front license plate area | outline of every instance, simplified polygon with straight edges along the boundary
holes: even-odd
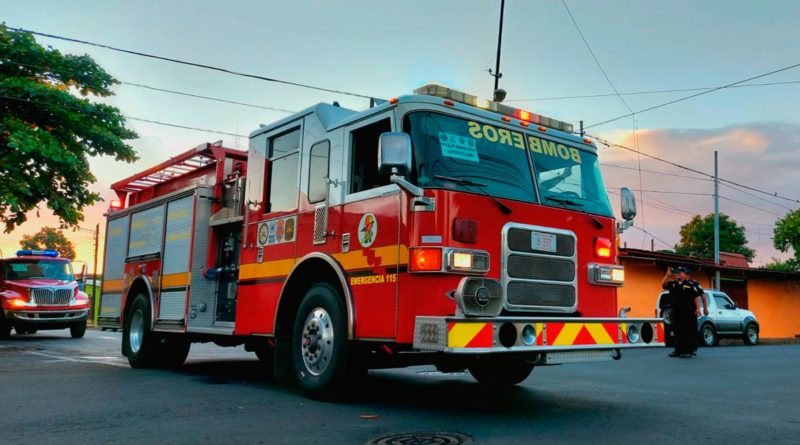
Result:
[[[538,232],[534,231],[532,234],[531,246],[532,250],[548,252],[552,253],[557,251],[557,236],[553,234]]]

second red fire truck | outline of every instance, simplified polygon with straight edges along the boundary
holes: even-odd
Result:
[[[443,371],[468,370],[481,384],[510,385],[523,381],[536,366],[620,358],[622,349],[664,346],[662,320],[618,318],[616,288],[624,283],[624,270],[616,261],[616,238],[636,214],[632,193],[623,188],[622,222],[615,222],[600,172],[596,147],[591,140],[573,134],[570,124],[440,86],[430,85],[360,112],[322,103],[252,132],[247,154],[208,143],[112,185],[120,200],[109,210],[100,322],[105,326],[123,329],[122,351],[133,367],[181,365],[192,342],[214,342],[223,346],[242,344],[272,366],[280,381],[295,382],[311,396],[333,396],[371,368],[433,364]]]

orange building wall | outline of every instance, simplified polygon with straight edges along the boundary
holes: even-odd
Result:
[[[661,291],[661,282],[667,269],[661,269],[651,263],[639,263],[627,261],[622,261],[625,268],[625,285],[618,289],[617,298],[618,309],[624,307],[631,307],[628,317],[654,317],[657,298]],[[700,273],[695,279],[705,288],[710,286],[709,278]]]
[[[800,335],[800,282],[794,281],[777,281],[758,278],[750,278],[747,283],[748,291],[749,309],[755,314],[760,326],[760,337],[765,338],[788,338]]]

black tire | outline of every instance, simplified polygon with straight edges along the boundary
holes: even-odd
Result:
[[[125,315],[123,326],[123,353],[128,359],[130,365],[134,368],[174,368],[183,364],[187,357],[191,346],[189,340],[183,335],[178,334],[166,335],[154,332],[150,329],[151,317],[150,305],[147,296],[139,293],[134,299]]]
[[[701,326],[699,334],[700,338],[700,341],[703,346],[710,347],[717,346],[719,342],[718,336],[714,327],[711,323],[706,323]]]
[[[10,338],[12,327],[11,323],[6,320],[4,316],[0,312],[0,340],[6,340]]]
[[[494,388],[500,388],[514,386],[524,381],[533,371],[534,365],[526,362],[508,359],[498,359],[490,357],[481,357],[473,364],[468,367],[470,373],[480,384]]]
[[[346,394],[355,376],[360,375],[353,355],[348,352],[347,317],[339,291],[327,283],[320,283],[311,287],[304,296],[295,319],[291,341],[291,360],[297,384],[308,396],[316,399],[329,400],[339,399]]]
[[[759,329],[756,323],[751,322],[746,325],[743,335],[743,340],[746,345],[752,346],[757,344],[759,340]]]
[[[22,327],[18,326],[14,326],[14,331],[15,331],[17,335],[22,335],[29,334],[30,332],[30,330],[28,330]]]
[[[83,338],[85,334],[87,326],[86,320],[70,325],[70,333],[72,338]]]

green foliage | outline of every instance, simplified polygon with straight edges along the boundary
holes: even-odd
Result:
[[[101,200],[100,195],[89,191],[88,186],[97,180],[89,169],[88,156],[113,156],[120,161],[132,162],[137,159],[134,150],[123,141],[136,138],[136,134],[125,127],[125,119],[117,108],[88,100],[87,96],[110,97],[113,93],[110,87],[118,82],[87,56],[65,55],[56,50],[40,46],[30,33],[9,31],[4,24],[0,24],[0,179],[0,219],[7,233],[26,221],[26,214],[44,201],[65,226],[74,226],[83,220],[83,208]]]
[[[786,272],[800,272],[800,263],[794,259],[790,259],[784,262],[781,261],[775,258],[772,258],[772,262],[764,265],[764,268],[777,271]]]
[[[774,230],[773,243],[775,248],[783,252],[787,252],[790,247],[794,250],[794,259],[793,261],[795,265],[800,265],[800,208],[788,213],[782,218],[777,221]]]
[[[688,255],[704,258],[714,258],[714,217],[713,213],[701,218],[698,214],[694,216],[691,221],[680,228],[681,241],[674,247],[677,254]],[[720,251],[743,254],[749,262],[755,257],[755,251],[747,247],[747,241],[744,227],[739,225],[727,215],[720,213],[719,224]]]
[[[24,235],[19,245],[24,249],[42,250],[47,249],[52,249],[58,251],[60,257],[67,258],[71,260],[75,258],[75,251],[72,243],[65,236],[62,231],[51,227],[43,227],[40,231],[32,235]]]

